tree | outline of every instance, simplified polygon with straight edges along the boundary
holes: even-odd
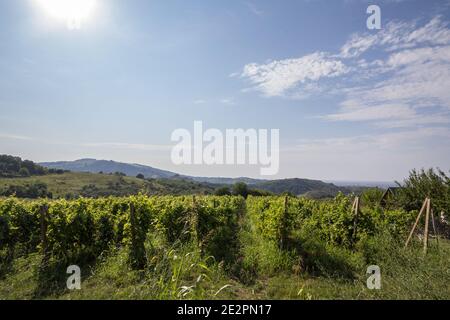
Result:
[[[374,208],[377,207],[382,199],[384,192],[382,189],[378,188],[371,188],[366,190],[362,193],[361,200],[362,204],[370,208]]]
[[[51,174],[56,174],[60,175],[66,173],[64,172],[69,172],[68,170],[58,169],[54,169],[50,168],[49,170],[48,168],[48,173]]]
[[[145,179],[145,176],[143,174],[139,173],[136,177],[136,178],[141,179]]]
[[[32,199],[43,198],[51,198],[53,197],[52,193],[48,191],[46,184],[42,183],[33,183],[35,184],[19,185],[9,185],[7,190],[1,193],[0,195],[5,196],[15,196],[19,198],[28,198]]]
[[[21,157],[15,157],[7,155],[0,155],[0,177],[17,177],[35,175],[44,175],[48,173],[47,169],[39,165],[38,165],[31,161],[27,160],[22,161]]]
[[[30,172],[29,171],[26,167],[22,167],[21,169],[20,167],[19,174],[22,177],[28,177],[30,176]]]
[[[225,186],[218,188],[215,192],[214,194],[217,196],[222,196],[231,195],[231,192],[229,187]]]
[[[239,195],[245,198],[247,198],[249,194],[248,186],[244,183],[243,182],[239,182],[235,184],[234,183],[232,194],[235,195]]]
[[[265,190],[255,189],[248,189],[248,195],[255,196],[271,196],[274,194],[270,192]]]
[[[282,193],[281,196],[290,197],[296,197],[296,195],[291,192],[287,191],[286,191]]]
[[[397,183],[401,188],[397,197],[397,200],[400,206],[407,210],[418,210],[420,209],[425,198],[430,196],[435,213],[443,211],[448,214],[450,211],[450,179],[443,171],[431,169],[425,170],[423,169],[419,171],[412,170],[408,178],[404,180],[403,184]]]

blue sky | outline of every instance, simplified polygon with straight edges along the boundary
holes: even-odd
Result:
[[[192,129],[194,120],[202,120],[206,128],[237,128],[280,129],[281,161],[278,178],[299,177],[333,180],[391,180],[404,178],[410,169],[437,166],[445,170],[450,170],[450,1],[377,0],[382,12],[382,30],[368,30],[366,25],[368,1],[359,0],[235,1],[201,1],[97,0],[95,9],[77,30],[68,29],[66,22],[49,14],[38,0],[0,0],[0,153],[12,154],[37,161],[71,160],[88,157],[146,164],[187,174],[214,176],[258,176],[259,168],[244,166],[175,166],[170,161],[171,133],[178,128]]]

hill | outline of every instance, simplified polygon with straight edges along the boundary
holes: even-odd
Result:
[[[300,179],[297,178],[293,179],[286,179],[280,180],[266,181],[254,184],[253,187],[263,190],[272,192],[278,194],[285,192],[288,192],[295,195],[303,195],[313,191],[320,191],[326,194],[334,195],[340,191],[340,188],[330,183],[326,183],[322,181],[316,180]]]
[[[27,160],[23,160],[19,157],[16,157],[8,155],[0,155],[0,177],[3,178],[26,177],[30,176],[43,175],[51,173],[63,173],[62,171],[51,169],[44,168],[43,166],[35,164],[34,162]]]
[[[270,181],[271,180],[251,179],[253,178],[243,177],[236,178],[216,177],[188,177],[191,179],[198,182],[203,182],[216,184],[231,185],[236,183],[241,182],[245,183],[249,185],[255,185],[262,182],[266,181]]]
[[[50,169],[68,170],[73,172],[110,173],[114,173],[121,172],[128,176],[135,177],[139,174],[143,174],[145,178],[152,178],[156,179],[161,178],[176,178],[189,179],[198,182],[216,184],[234,184],[238,182],[243,182],[250,185],[262,182],[267,180],[262,180],[243,177],[239,178],[215,177],[197,177],[181,175],[174,172],[159,169],[149,166],[138,164],[131,164],[107,160],[85,159],[78,160],[72,161],[48,162],[39,163],[40,165]]]
[[[141,173],[147,178],[169,178],[175,176],[177,173],[166,171],[143,165],[123,163],[114,161],[90,159],[81,159],[74,161],[48,162],[40,163],[40,165],[50,169],[54,169],[67,170],[75,172],[106,173],[112,173],[121,172],[128,176],[134,177]]]
[[[318,180],[292,178],[294,179],[288,179],[265,181],[259,182],[251,185],[252,188],[267,191],[276,194],[288,193],[299,196],[305,196],[314,199],[320,199],[334,197],[340,192],[347,194],[355,193],[358,194],[369,188],[366,186],[338,186],[332,183],[328,183]]]
[[[216,189],[220,187],[234,184],[238,182],[244,182],[251,188],[266,191],[277,194],[288,192],[295,195],[301,195],[313,198],[325,198],[334,197],[338,192],[342,192],[346,194],[353,192],[359,192],[366,188],[363,186],[337,186],[332,183],[328,183],[318,180],[301,179],[263,180],[243,177],[239,178],[213,177],[196,177],[180,175],[176,173],[138,164],[130,164],[113,161],[89,159],[81,159],[74,161],[52,162],[41,163],[39,164],[52,170],[69,170],[73,172],[82,172],[96,174],[100,172],[107,174],[121,173],[133,178],[140,174],[151,181],[155,184],[149,189],[156,190],[162,194],[178,194],[201,193],[213,193]],[[94,175],[89,183],[97,185]],[[106,188],[101,194],[107,193]],[[74,192],[80,192],[78,187]],[[136,189],[134,186],[130,191]],[[124,188],[128,190],[129,186]]]

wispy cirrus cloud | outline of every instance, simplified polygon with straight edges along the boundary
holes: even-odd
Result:
[[[385,104],[383,105],[376,105],[364,108],[359,107],[353,108],[344,107],[341,112],[334,114],[328,115],[324,117],[329,120],[340,121],[361,121],[374,120],[397,119],[402,119],[406,117],[410,117],[415,116],[415,112],[410,107],[406,105]],[[388,112],[384,111],[388,110]]]
[[[370,33],[354,34],[342,47],[340,51],[339,56],[343,58],[351,58],[359,56],[370,49],[382,48],[388,51],[392,51],[401,49],[410,48],[420,45],[444,45],[450,43],[450,31],[447,27],[447,23],[442,21],[442,17],[437,16],[423,26],[418,27],[417,22],[389,22],[385,28],[374,34]]]
[[[264,15],[264,11],[258,8],[254,3],[250,2],[246,2],[244,3],[250,11],[252,13],[257,16],[262,17]]]
[[[396,130],[382,133],[372,133],[324,138],[301,139],[288,150],[283,150],[284,154],[287,154],[286,161],[290,161],[299,168],[307,168],[307,172],[316,168],[329,177],[339,180],[348,180],[346,172],[351,171],[355,177],[364,177],[375,181],[380,179],[380,172],[386,173],[386,177],[402,177],[407,175],[410,168],[421,168],[425,166],[432,166],[447,168],[450,160],[450,145],[441,142],[450,140],[450,129],[441,127],[411,128],[400,131]],[[331,165],[329,159],[335,159]],[[370,163],[370,170],[368,170],[368,163]]]
[[[418,130],[409,130],[371,135],[370,134],[354,136],[333,138],[313,139],[303,139],[299,141],[294,150],[308,152],[317,152],[329,154],[361,152],[377,149],[388,151],[403,149],[401,150],[412,149],[423,149],[423,143],[437,136],[448,139],[450,139],[450,128],[422,128]]]
[[[450,30],[447,23],[440,15],[421,25],[417,21],[409,22],[389,22],[384,29],[375,33],[353,34],[337,53],[318,52],[294,59],[288,59],[261,64],[252,63],[245,66],[241,76],[253,84],[252,88],[269,97],[275,96],[304,99],[315,94],[338,94],[341,98],[334,113],[321,116],[322,119],[329,121],[370,122],[378,126],[391,128],[439,125],[448,125],[450,121],[450,59]]]
[[[380,125],[390,127],[405,127],[432,124],[446,124],[450,123],[450,70],[450,46],[440,46],[411,49],[407,49],[389,55],[380,71],[385,79],[376,81],[373,85],[369,85],[349,91],[341,103],[339,112],[325,116],[326,119],[336,121],[376,121]]]
[[[218,101],[222,104],[227,105],[236,105],[236,103],[235,99],[231,97],[226,97],[228,98],[223,98]]]
[[[169,150],[173,147],[172,145],[156,144],[141,144],[137,143],[117,142],[95,142],[77,143],[63,142],[55,140],[45,140],[22,135],[18,135],[5,133],[0,133],[0,140],[12,140],[21,141],[24,143],[36,143],[52,145],[63,145],[75,147],[94,148],[118,149],[123,150],[130,150],[153,151],[165,151]]]
[[[336,77],[348,72],[348,68],[340,61],[331,57],[325,53],[321,52],[317,52],[300,58],[273,61],[263,64],[252,63],[245,66],[241,76],[250,80],[256,90],[260,91],[266,96],[280,96],[285,94],[291,89],[298,88],[297,85],[302,85],[305,93],[314,89],[313,83],[325,78]]]
[[[196,99],[198,100],[194,100],[193,103],[197,105],[205,104],[207,101],[203,99]]]
[[[33,138],[28,136],[16,135],[17,134],[0,133],[0,139],[13,140],[31,141],[36,140]]]
[[[100,148],[106,148],[115,149],[128,150],[155,151],[165,151],[169,150],[174,146],[168,145],[164,145],[144,144],[132,143],[110,142],[102,142],[98,143],[90,143],[78,144],[83,147]]]

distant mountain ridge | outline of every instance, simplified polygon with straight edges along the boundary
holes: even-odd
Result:
[[[249,185],[253,185],[261,183],[269,180],[256,179],[244,177],[235,178],[217,177],[188,177],[191,179],[197,182],[201,182],[217,184],[233,184],[239,182],[241,182],[245,183]]]
[[[247,184],[252,185],[270,180],[255,179],[244,177],[237,178],[215,177],[197,177],[182,175],[177,173],[159,169],[149,166],[137,164],[133,164],[118,162],[110,160],[99,160],[87,158],[73,161],[45,162],[39,163],[42,166],[51,169],[67,170],[75,172],[84,172],[97,173],[101,172],[106,173],[113,173],[120,172],[125,174],[125,175],[134,177],[139,174],[143,174],[147,178],[161,179],[176,178],[180,178],[189,179],[197,182],[217,184],[233,184],[239,182],[243,182]]]
[[[247,184],[252,188],[271,192],[277,194],[287,192],[297,195],[305,195],[318,198],[334,196],[339,192],[349,193],[354,192],[358,192],[365,188],[362,186],[336,186],[335,184],[318,180],[302,179],[296,178],[290,179],[270,180],[254,179],[245,177],[237,178],[215,177],[195,177],[182,175],[172,172],[143,165],[123,163],[109,160],[82,159],[74,161],[46,162],[39,164],[50,169],[67,170],[74,172],[107,173],[112,173],[121,172],[128,176],[135,177],[139,174],[145,175],[145,178],[160,179],[177,179],[186,180],[209,185],[231,185],[239,182],[243,182]]]
[[[142,174],[147,178],[170,178],[178,175],[172,172],[154,168],[153,167],[137,164],[131,164],[118,162],[110,160],[82,159],[72,161],[48,162],[39,163],[40,165],[51,169],[58,169],[67,170],[75,172],[84,172],[97,173],[101,172],[106,173],[113,173],[120,172],[133,177],[137,176],[138,174]]]
[[[256,188],[278,194],[286,192],[296,195],[302,195],[307,194],[311,192],[319,192],[325,195],[334,195],[341,191],[345,188],[340,188],[330,183],[326,183],[322,181],[318,180],[314,180],[294,178],[295,179],[286,179],[269,181],[265,181],[254,185]]]

